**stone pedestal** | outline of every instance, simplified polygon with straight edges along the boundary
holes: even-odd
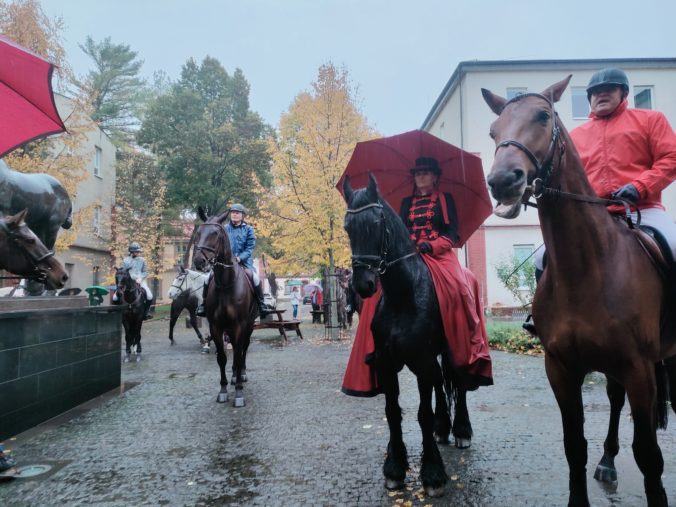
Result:
[[[2,298],[0,304],[0,440],[6,439],[108,391],[120,385],[121,315],[122,306],[88,306],[87,297],[70,297],[46,297]]]

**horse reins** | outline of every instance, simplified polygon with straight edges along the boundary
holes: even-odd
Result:
[[[625,220],[631,228],[638,227],[641,221],[640,209],[636,208],[637,218],[635,224],[631,217],[631,207],[629,202],[621,199],[608,199],[562,191],[548,186],[554,167],[554,160],[557,144],[559,148],[559,162],[563,156],[566,147],[561,138],[561,128],[558,123],[558,116],[555,110],[553,101],[540,93],[525,93],[514,97],[504,104],[503,109],[509,104],[530,96],[539,98],[549,103],[553,123],[551,140],[546,155],[541,163],[531,150],[523,144],[515,140],[506,140],[499,143],[495,148],[494,156],[500,148],[513,146],[523,152],[535,167],[535,177],[525,189],[537,200],[545,196],[570,199],[576,201],[607,206],[614,205],[622,205],[625,210]],[[539,207],[535,203],[529,202],[529,193],[524,193],[523,206]]]
[[[365,268],[376,273],[383,276],[389,267],[403,260],[417,255],[417,251],[402,256],[391,261],[387,261],[387,256],[389,245],[390,232],[385,224],[382,229],[381,240],[380,255],[352,255],[352,268]],[[371,208],[378,208],[380,212],[380,219],[385,223],[385,217],[382,204],[379,202],[366,205],[359,208],[353,209],[349,208],[345,211],[349,214],[357,214]],[[375,261],[375,265],[372,265],[366,261]]]
[[[20,249],[27,259],[31,262],[33,271],[35,272],[35,275],[19,276],[2,276],[0,279],[30,279],[42,283],[47,280],[47,273],[43,270],[39,268],[39,264],[49,258],[54,256],[54,252],[49,250],[43,255],[38,257],[32,255],[32,253],[21,245],[19,235],[14,231],[10,229],[4,221],[0,221],[0,229],[7,234],[8,238],[14,241],[20,248]]]

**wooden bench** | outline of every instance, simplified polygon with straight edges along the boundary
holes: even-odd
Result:
[[[312,323],[319,323],[319,324],[323,323],[324,319],[324,315],[325,315],[323,310],[313,310],[311,311],[312,317]]]
[[[303,339],[300,327],[301,321],[297,319],[289,320],[284,320],[282,314],[287,310],[275,310],[270,313],[276,314],[276,319],[265,321],[262,320],[255,323],[254,330],[263,329],[277,329],[287,342],[288,341],[288,337],[285,330],[295,330],[296,334],[302,339]]]

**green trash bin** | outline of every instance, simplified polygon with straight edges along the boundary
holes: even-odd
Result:
[[[103,302],[103,296],[107,295],[110,292],[107,288],[99,286],[90,286],[84,289],[88,294],[90,306],[100,306]]]

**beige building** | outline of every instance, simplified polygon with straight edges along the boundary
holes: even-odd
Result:
[[[573,75],[569,87],[555,107],[568,132],[586,121],[589,110],[585,88],[591,76],[597,70],[606,67],[618,67],[625,70],[630,80],[629,106],[659,110],[665,114],[672,126],[676,126],[676,58],[629,58],[624,59],[507,61],[477,61],[460,63],[441,92],[421,128],[457,146],[481,156],[486,174],[492,165],[495,145],[488,135],[490,125],[496,118],[482,99],[481,88],[486,88],[499,95],[509,98],[524,92],[540,92],[569,74]],[[524,258],[542,243],[537,211],[530,209],[514,220],[505,220],[491,215],[460,255],[476,274],[484,290],[484,303],[487,307],[514,306],[520,305],[501,283],[496,274],[496,264],[513,256]],[[672,184],[663,194],[663,202],[672,215],[676,218],[676,187]]]

